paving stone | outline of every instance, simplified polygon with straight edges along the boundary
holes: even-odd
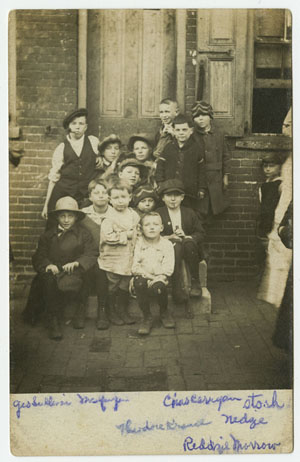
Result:
[[[186,320],[182,319],[181,320],[177,320],[176,325],[176,334],[192,334],[193,332],[193,330],[192,321],[187,319]]]
[[[127,352],[124,367],[142,367],[144,358],[143,357],[143,352],[141,351],[138,352],[128,353]]]
[[[111,345],[111,339],[109,338],[96,338],[94,337],[89,347],[89,351],[92,352],[109,352]]]
[[[119,368],[109,367],[106,371],[108,377],[131,377],[142,376],[146,375],[148,372],[147,368],[141,367],[125,367],[121,369]]]
[[[113,377],[115,378],[110,378],[108,381],[108,391],[112,391],[119,392],[126,391],[128,390],[126,378],[117,378]]]
[[[162,354],[161,350],[149,350],[144,353],[144,367],[150,367],[161,366],[163,363],[162,358]]]
[[[184,380],[182,376],[178,375],[168,375],[168,390],[173,391],[173,390],[176,391],[186,390],[186,385]]]
[[[205,385],[204,376],[202,375],[184,375],[184,380],[186,384],[186,390],[193,391],[201,390],[205,389]]]

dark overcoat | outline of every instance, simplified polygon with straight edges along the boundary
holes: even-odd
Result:
[[[197,141],[204,145],[204,153],[206,172],[208,195],[204,200],[200,201],[200,207],[202,212],[206,214],[208,213],[209,203],[210,202],[212,213],[216,215],[224,211],[229,205],[228,199],[224,193],[223,184],[223,176],[229,173],[230,155],[229,149],[223,133],[215,128],[206,133],[200,130],[199,127],[195,127],[193,135]]]

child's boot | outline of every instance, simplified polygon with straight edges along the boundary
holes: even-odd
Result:
[[[191,285],[190,296],[193,297],[199,297],[199,299],[202,295],[202,289],[199,280],[195,278],[192,278],[191,281]]]
[[[96,326],[98,330],[105,330],[109,328],[109,320],[107,315],[106,310],[105,302],[102,300],[98,300],[97,315],[97,317]]]
[[[49,338],[55,340],[61,340],[63,336],[61,330],[59,321],[58,316],[54,315],[56,314],[51,314],[49,317]]]
[[[124,322],[126,324],[130,325],[135,323],[135,319],[131,316],[128,310],[129,306],[129,293],[128,293],[123,290],[119,290],[118,294],[117,295],[117,299],[118,313],[121,318]]]
[[[151,315],[148,315],[146,318],[145,316],[138,330],[138,334],[143,335],[149,335],[151,331],[153,321]]]
[[[109,294],[108,299],[109,310],[108,311],[108,316],[109,320],[112,324],[120,326],[125,324],[124,323],[123,320],[119,317],[116,311],[116,298],[115,294]]]
[[[85,325],[85,314],[86,308],[85,304],[81,303],[79,303],[74,316],[73,319],[73,327],[76,329],[83,329]]]

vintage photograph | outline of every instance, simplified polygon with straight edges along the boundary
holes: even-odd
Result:
[[[10,392],[16,394],[63,393],[240,390],[284,390],[293,388],[293,306],[292,243],[293,238],[292,171],[292,18],[289,9],[140,9],[18,9],[9,12],[9,183],[10,247]]]

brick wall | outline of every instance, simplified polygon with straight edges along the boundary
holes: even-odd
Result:
[[[61,123],[65,115],[76,107],[77,103],[77,12],[73,10],[66,11],[62,10],[18,10],[17,15],[17,123],[21,129],[21,136],[18,141],[24,150],[23,159],[17,168],[10,166],[10,238],[15,258],[14,272],[20,280],[33,271],[31,265],[31,257],[35,248],[38,237],[44,229],[45,222],[40,218],[48,183],[47,176],[51,162],[53,150],[62,138],[63,134]]]

